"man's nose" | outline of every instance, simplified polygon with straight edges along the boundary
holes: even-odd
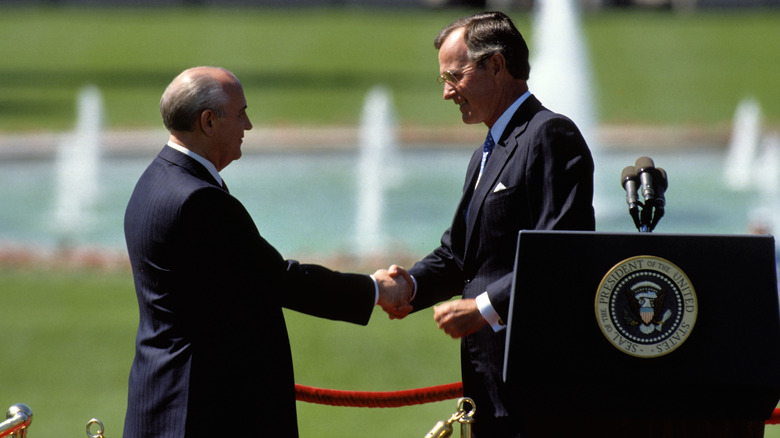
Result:
[[[456,88],[447,82],[444,83],[443,92],[443,99],[447,100],[452,99],[455,97],[456,93]]]

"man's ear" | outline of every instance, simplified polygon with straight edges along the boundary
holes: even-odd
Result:
[[[199,120],[200,129],[208,136],[214,136],[214,121],[216,117],[214,110],[208,109],[201,112]]]
[[[502,70],[506,68],[506,61],[504,57],[501,53],[494,53],[488,61],[488,65],[494,75],[499,74]]]

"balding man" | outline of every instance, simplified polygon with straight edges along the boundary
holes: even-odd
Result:
[[[180,73],[166,89],[159,104],[163,120],[171,135],[167,144],[140,177],[127,207],[124,227],[140,312],[135,358],[130,372],[128,401],[124,437],[198,437],[234,432],[257,437],[273,428],[275,437],[298,437],[292,357],[282,307],[317,316],[366,325],[375,304],[397,306],[407,300],[409,287],[400,276],[397,283],[382,270],[371,276],[335,272],[323,267],[284,259],[259,233],[249,214],[238,200],[230,194],[218,171],[240,157],[243,132],[252,128],[241,83],[230,71],[213,67],[196,67]]]

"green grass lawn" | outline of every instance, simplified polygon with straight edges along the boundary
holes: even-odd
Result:
[[[392,88],[399,117],[404,124],[435,125],[460,123],[441,99],[441,91],[435,80],[439,68],[431,40],[441,27],[469,10],[400,10],[343,8],[321,9],[177,9],[132,9],[0,8],[0,131],[55,130],[71,128],[74,118],[74,101],[79,88],[89,83],[97,84],[104,93],[110,127],[160,127],[157,101],[170,79],[186,67],[205,64],[226,66],[243,80],[255,124],[285,125],[310,124],[357,124],[366,90],[380,83]],[[728,124],[740,99],[753,95],[762,104],[767,124],[780,125],[780,89],[775,81],[780,58],[780,10],[750,10],[689,13],[615,11],[583,14],[582,22],[590,52],[600,119],[605,123],[693,125],[708,127]],[[510,12],[533,48],[532,15],[528,12]]]
[[[83,436],[85,424],[93,417],[102,419],[109,437],[121,437],[126,403],[127,379],[134,351],[134,338],[137,325],[137,309],[131,274],[127,272],[100,272],[88,270],[73,272],[27,269],[0,269],[4,313],[0,321],[0,343],[4,351],[0,358],[0,410],[24,402],[32,408],[34,414],[30,437]],[[389,391],[427,387],[460,381],[459,344],[438,330],[429,311],[422,311],[402,321],[391,321],[378,308],[367,327],[319,319],[293,312],[286,313],[294,359],[297,383],[324,388],[365,391]],[[422,436],[438,421],[447,418],[455,411],[456,400],[398,408],[367,408],[335,407],[298,402],[301,437],[331,437],[362,436],[368,430],[375,437]],[[254,427],[254,419],[233,419],[235,428]],[[231,400],[223,400],[224,405],[230,407]]]
[[[29,437],[80,436],[90,418],[97,417],[104,422],[107,437],[119,437],[123,428],[128,375],[133,353],[137,314],[131,275],[127,272],[74,271],[0,268],[4,312],[0,322],[0,343],[4,351],[0,358],[0,410],[24,402],[32,408],[34,416]],[[378,309],[367,327],[319,319],[287,311],[286,316],[291,340],[297,384],[342,390],[381,391],[421,388],[460,381],[459,366],[459,343],[437,330],[429,309],[413,315],[402,321],[391,321]],[[370,435],[374,437],[423,436],[437,421],[447,419],[456,409],[456,399],[440,402],[396,408],[337,407],[298,402],[299,424],[302,437],[337,438]],[[236,430],[257,426],[254,419],[231,419]],[[780,437],[780,426],[767,426],[765,437]],[[231,400],[224,400],[225,406],[230,406]]]

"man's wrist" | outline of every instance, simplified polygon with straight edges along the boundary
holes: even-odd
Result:
[[[476,303],[479,311],[483,317],[493,329],[496,332],[505,329],[505,323],[492,305],[487,292],[484,292],[476,297]]]

